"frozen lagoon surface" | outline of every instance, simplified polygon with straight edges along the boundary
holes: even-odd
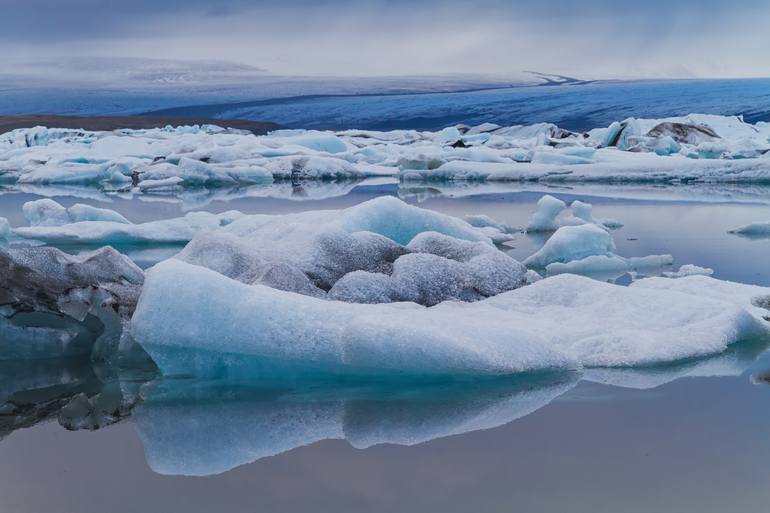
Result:
[[[745,341],[713,357],[631,369],[591,369],[470,384],[316,383],[311,386],[277,385],[261,389],[183,378],[159,381],[141,391],[146,398],[121,422],[93,432],[62,429],[80,418],[75,410],[56,417],[57,401],[101,389],[102,400],[109,405],[116,383],[126,405],[150,377],[134,371],[115,376],[76,362],[66,367],[0,365],[1,394],[24,406],[24,416],[0,414],[4,437],[0,442],[0,509],[6,511],[289,511],[469,511],[645,511],[758,511],[768,503],[768,385],[763,384],[770,365],[763,340]],[[769,238],[732,235],[729,230],[770,219],[770,188],[759,185],[639,185],[413,184],[377,179],[351,182],[256,185],[245,191],[189,190],[178,200],[162,195],[110,195],[90,187],[40,188],[23,192],[13,189],[0,196],[0,214],[13,227],[26,226],[21,205],[50,195],[65,208],[79,203],[115,210],[134,223],[176,218],[192,210],[270,214],[346,208],[383,195],[399,196],[408,203],[453,216],[484,215],[510,227],[525,227],[544,192],[569,203],[576,199],[592,204],[595,218],[619,220],[624,226],[612,230],[616,254],[626,257],[672,254],[674,271],[686,263],[713,269],[715,278],[770,287]],[[145,268],[181,249],[178,243],[165,246],[135,244],[118,247]],[[551,233],[515,233],[505,247],[521,262],[541,248]],[[67,244],[66,251],[90,251],[92,245]],[[626,285],[632,278],[624,273],[610,280]]]

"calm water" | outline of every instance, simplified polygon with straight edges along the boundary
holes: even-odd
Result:
[[[0,415],[0,512],[14,512],[305,511],[542,511],[613,512],[688,511],[711,512],[765,510],[770,500],[770,436],[770,385],[762,384],[762,376],[770,372],[770,355],[763,354],[768,341],[752,341],[716,358],[651,369],[588,373],[580,378],[570,373],[536,376],[482,384],[322,384],[302,389],[260,389],[185,380],[154,380],[150,373],[126,372],[116,375],[82,362],[0,367],[0,399],[24,406],[24,422],[10,424],[10,415]],[[745,239],[726,233],[737,225],[770,219],[770,188],[593,188],[548,191],[566,200],[579,199],[593,203],[596,217],[614,217],[626,225],[613,233],[621,256],[673,253],[676,265],[692,263],[713,268],[718,278],[770,286],[770,239]],[[524,225],[542,192],[498,187],[428,189],[367,183],[320,195],[319,201],[263,197],[198,195],[181,202],[99,197],[94,191],[72,191],[55,199],[67,206],[79,201],[114,209],[136,222],[179,216],[192,206],[213,211],[236,209],[253,214],[347,207],[381,194],[396,194],[419,206],[455,215],[485,214],[515,227]],[[62,402],[82,391],[89,395],[101,390],[127,398],[143,398],[124,421],[93,432],[65,430],[56,418]],[[40,197],[27,192],[0,194],[0,215],[20,226],[22,202]],[[178,249],[122,248],[147,266]],[[519,234],[510,253],[520,259],[534,252],[544,240]]]

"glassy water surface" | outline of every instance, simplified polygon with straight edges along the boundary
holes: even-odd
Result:
[[[480,382],[325,382],[288,386],[243,384],[159,378],[150,366],[107,369],[90,363],[87,358],[0,365],[0,510],[9,512],[304,511],[640,511],[752,511],[764,509],[770,499],[769,482],[770,364],[766,340],[749,340],[718,356],[652,368],[551,373]],[[675,266],[690,263],[713,268],[717,278],[770,286],[770,239],[747,239],[726,233],[739,225],[770,219],[770,189],[759,187],[587,187],[543,189],[501,185],[410,186],[376,182],[262,188],[244,191],[194,191],[182,199],[107,196],[91,189],[56,191],[56,200],[67,207],[79,201],[116,210],[136,222],[180,216],[189,209],[274,213],[347,207],[383,194],[397,195],[411,203],[453,215],[484,214],[512,226],[524,226],[543,192],[593,203],[596,216],[619,219],[625,226],[613,232],[620,256],[672,253]],[[7,190],[0,197],[0,214],[16,226],[24,224],[20,205],[51,191]],[[180,247],[119,247],[145,268],[175,253]],[[520,260],[537,250],[545,238],[518,234],[508,250]],[[619,275],[612,280],[626,284],[631,277]]]

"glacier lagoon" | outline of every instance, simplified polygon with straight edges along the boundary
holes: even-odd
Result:
[[[116,511],[211,510],[226,501],[244,510],[355,509],[464,511],[472,507],[496,510],[502,503],[527,509],[634,510],[629,508],[717,511],[758,508],[765,503],[764,485],[768,476],[765,460],[767,341],[761,337],[740,342],[713,356],[632,368],[586,368],[470,382],[365,381],[322,377],[312,383],[242,383],[186,377],[160,378],[152,365],[128,364],[118,372],[79,357],[34,365],[2,364],[4,437],[0,443],[0,505],[9,510],[97,511],[107,504]],[[14,228],[25,225],[22,204],[50,196],[66,208],[81,203],[114,210],[136,223],[180,217],[190,210],[271,214],[348,208],[382,196],[398,196],[410,204],[458,217],[484,215],[510,227],[525,227],[543,194],[591,203],[595,217],[618,219],[624,226],[612,230],[616,253],[628,258],[670,253],[674,265],[655,274],[692,264],[713,269],[715,278],[768,287],[770,238],[737,236],[729,230],[770,218],[770,189],[760,185],[604,185],[546,186],[534,184],[414,184],[372,179],[352,182],[275,184],[230,192],[197,188],[179,196],[113,195],[87,187],[36,189],[37,194],[12,188],[0,197],[0,213]],[[184,244],[132,244],[115,246],[146,268],[178,252]],[[519,262],[537,251],[551,234],[514,232],[504,247]],[[624,272],[606,279],[625,286],[637,277]],[[63,246],[75,254],[93,249],[93,244]]]

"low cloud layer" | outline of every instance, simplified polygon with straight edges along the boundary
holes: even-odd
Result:
[[[766,28],[770,19],[770,4],[766,0],[722,1],[651,0],[625,3],[608,0],[577,2],[569,0],[483,0],[471,2],[346,1],[318,2],[291,0],[282,3],[241,0],[186,0],[111,2],[103,0],[29,0],[4,7],[0,44],[11,62],[70,55],[229,60],[266,68],[274,73],[308,75],[389,75],[455,73],[506,74],[528,69],[587,77],[735,77],[770,76],[770,56],[767,52]]]

